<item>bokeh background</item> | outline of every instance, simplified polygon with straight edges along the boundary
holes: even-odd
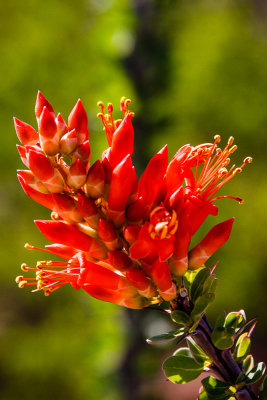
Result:
[[[223,192],[244,197],[246,203],[241,206],[230,200],[222,201],[218,218],[210,217],[199,234],[199,238],[216,222],[237,216],[230,240],[211,261],[210,265],[220,260],[217,272],[219,283],[217,298],[208,314],[212,322],[221,308],[230,311],[245,308],[248,318],[257,316],[259,320],[254,336],[253,351],[258,361],[266,359],[266,338],[267,196],[266,163],[267,135],[267,0],[81,0],[8,0],[0,0],[0,82],[1,158],[0,214],[1,230],[0,317],[0,395],[2,400],[99,400],[194,400],[200,383],[181,387],[166,381],[160,367],[162,359],[174,351],[174,345],[150,346],[145,343],[145,337],[171,329],[165,317],[153,311],[131,311],[89,298],[87,294],[65,287],[49,297],[18,289],[13,279],[20,273],[20,264],[24,261],[30,264],[43,257],[42,253],[28,252],[23,247],[25,242],[42,246],[47,243],[35,227],[32,220],[49,218],[49,212],[25,196],[16,179],[16,169],[22,168],[15,146],[17,142],[12,119],[13,115],[36,126],[33,111],[37,89],[41,90],[57,111],[66,117],[80,96],[88,112],[93,159],[97,159],[105,147],[105,139],[100,122],[96,117],[98,100],[111,101],[116,107],[123,95],[131,98],[136,117],[133,122],[136,130],[135,162],[140,172],[151,156],[168,142],[171,156],[184,143],[196,144],[212,140],[214,134],[221,134],[224,142],[233,134],[239,147],[233,158],[239,164],[247,154],[254,158],[255,162],[226,186]]]

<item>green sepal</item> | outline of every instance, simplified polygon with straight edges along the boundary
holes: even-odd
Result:
[[[191,336],[188,336],[187,338],[187,342],[190,350],[196,362],[203,365],[204,363],[204,367],[206,367],[211,364],[211,361],[201,349],[195,342]]]
[[[203,287],[205,282],[208,278],[210,275],[210,271],[208,268],[204,268],[200,270],[195,277],[192,284],[190,293],[190,297],[193,303],[195,302],[197,298],[201,296],[203,292]]]
[[[249,354],[251,343],[251,341],[247,333],[243,333],[238,339],[233,353],[233,358],[236,360],[234,361],[240,362]]]
[[[232,385],[229,383],[221,381],[217,379],[212,376],[208,376],[210,377],[205,378],[202,380],[202,384],[205,390],[208,394],[208,395],[213,396],[219,399],[225,399],[229,398],[229,389]]]
[[[202,387],[199,395],[198,400],[235,400],[235,398],[231,396],[227,395],[215,395],[209,394],[205,391],[203,387]]]
[[[209,305],[211,303],[215,300],[215,294],[213,293],[206,293],[196,299],[195,304],[193,310],[191,314],[191,318],[195,321],[198,321]]]
[[[168,342],[174,340],[180,339],[184,336],[185,337],[187,333],[187,330],[184,328],[179,328],[181,329],[171,331],[167,333],[157,335],[147,339],[146,340],[148,344],[158,344]]]
[[[246,374],[248,374],[248,373],[254,366],[254,360],[252,355],[248,355],[243,361],[242,367]]]
[[[169,357],[163,364],[163,368],[166,375],[169,380],[176,384],[183,384],[191,381],[195,379],[203,372],[204,366],[196,362],[188,348],[181,348],[176,351],[174,356]]]
[[[171,318],[175,323],[186,326],[191,326],[193,322],[191,317],[185,312],[180,310],[176,310],[171,313]]]

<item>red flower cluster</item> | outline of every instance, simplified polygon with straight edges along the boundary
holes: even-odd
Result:
[[[221,246],[227,241],[231,231],[233,218],[215,226],[196,247],[189,250],[191,238],[209,214],[216,215],[218,210],[214,203],[219,189],[248,163],[252,158],[246,158],[240,168],[226,168],[230,161],[229,157],[236,149],[231,137],[223,150],[218,147],[220,137],[216,135],[214,143],[206,143],[195,147],[184,145],[168,163],[168,147],[164,147],[152,158],[138,181],[131,157],[133,152],[134,132],[131,120],[134,114],[129,110],[130,100],[122,98],[120,105],[124,119],[113,121],[113,105],[108,104],[106,114],[103,103],[99,103],[102,112],[98,114],[103,123],[109,147],[102,153],[102,159],[90,166],[90,151],[87,115],[80,99],[69,115],[67,125],[61,115],[55,116],[53,108],[39,91],[35,109],[38,125],[38,133],[29,125],[15,118],[15,129],[23,146],[17,146],[22,160],[28,170],[18,170],[18,178],[26,194],[34,200],[52,210],[52,220],[34,222],[46,238],[55,243],[42,250],[60,257],[66,261],[40,261],[34,269],[22,264],[22,271],[36,271],[36,278],[17,277],[18,286],[33,285],[47,295],[69,282],[76,289],[83,289],[96,298],[133,308],[142,308],[165,300],[170,301],[179,295],[179,279],[188,269],[198,269]],[[37,248],[26,244],[27,249]]]

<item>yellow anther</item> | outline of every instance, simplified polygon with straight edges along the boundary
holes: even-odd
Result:
[[[44,283],[40,280],[37,282],[37,289],[40,290],[42,289]]]
[[[44,290],[44,294],[45,296],[49,296],[51,292],[48,290]]]
[[[41,270],[40,270],[36,272],[36,278],[37,280],[41,279],[43,275],[43,271]]]
[[[236,144],[235,146],[234,144],[229,150],[229,154],[231,154],[235,152],[237,148]]]
[[[231,146],[232,145],[234,141],[234,137],[232,136],[230,136],[228,140],[228,145]]]
[[[253,160],[252,157],[246,157],[244,160],[245,165],[246,164],[249,163],[252,163]]]
[[[168,232],[168,229],[167,225],[164,225],[162,231],[160,238],[163,239],[165,238]]]
[[[177,212],[176,214],[175,210],[173,210],[171,219],[169,223],[169,225],[170,227],[175,224],[177,216]]]
[[[23,288],[26,283],[27,285],[27,281],[23,280],[24,281],[20,281],[18,285],[19,288]]]
[[[34,246],[30,245],[29,243],[25,243],[24,247],[28,250],[34,250]]]
[[[234,172],[233,170],[233,175],[238,174],[236,173],[241,173],[242,171],[242,169],[240,168],[235,168]]]
[[[104,103],[101,101],[100,100],[97,104],[97,106],[101,108],[102,113],[104,113]]]
[[[150,218],[158,211],[162,209],[162,207],[158,206],[157,208],[156,206],[150,214]]]
[[[57,214],[59,213],[57,213],[53,211],[52,213],[51,211],[51,218],[54,220],[59,220],[60,218],[61,217]]]
[[[216,156],[219,156],[222,152],[223,151],[219,148],[217,148],[216,151]]]
[[[148,228],[148,232],[151,233],[153,229],[153,224],[150,224]]]
[[[24,281],[24,277],[22,276],[17,276],[15,280],[15,281],[17,284],[20,283],[23,279]]]
[[[218,143],[221,141],[221,136],[219,135],[215,135],[214,138],[215,142]]]
[[[218,178],[220,179],[226,175],[228,171],[226,168],[221,168],[218,172]]]
[[[22,263],[24,264],[21,264],[21,267],[22,271],[26,272],[27,270],[28,272],[28,268],[26,263]]]
[[[176,233],[178,226],[178,222],[176,219],[174,227],[169,231],[170,236],[171,235],[174,235]]]
[[[155,231],[154,233],[153,231],[150,235],[152,239],[155,239],[156,235]]]

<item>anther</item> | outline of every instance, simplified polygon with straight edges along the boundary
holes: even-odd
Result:
[[[107,108],[109,113],[112,113],[113,111],[113,107],[112,103],[108,103]]]
[[[17,276],[15,280],[15,281],[18,285],[23,279],[24,281],[24,277],[22,276]]]
[[[228,140],[228,146],[231,146],[232,145],[234,141],[234,137],[232,136],[230,136]]]
[[[59,213],[57,213],[53,211],[52,213],[51,211],[51,218],[54,220],[59,220],[60,218],[58,214]]]
[[[215,135],[214,138],[215,142],[218,143],[221,141],[221,136],[219,135]]]
[[[100,100],[97,104],[97,106],[101,108],[102,113],[104,113],[104,103],[101,101]]]
[[[253,160],[252,157],[246,157],[244,160],[244,164],[251,163],[252,163]]]
[[[233,175],[238,174],[236,173],[241,173],[242,171],[243,170],[239,167],[237,168],[235,168],[234,172],[233,170]]]
[[[33,250],[36,248],[28,243],[25,243],[24,247],[28,250]]]
[[[24,264],[21,264],[21,267],[22,271],[26,272],[27,270],[28,272],[28,268],[26,263],[22,263]]]
[[[23,288],[26,283],[27,285],[27,281],[23,280],[24,281],[19,282],[18,286],[19,288]]]
[[[231,154],[236,151],[237,147],[238,146],[234,145],[229,149],[229,154]]]

